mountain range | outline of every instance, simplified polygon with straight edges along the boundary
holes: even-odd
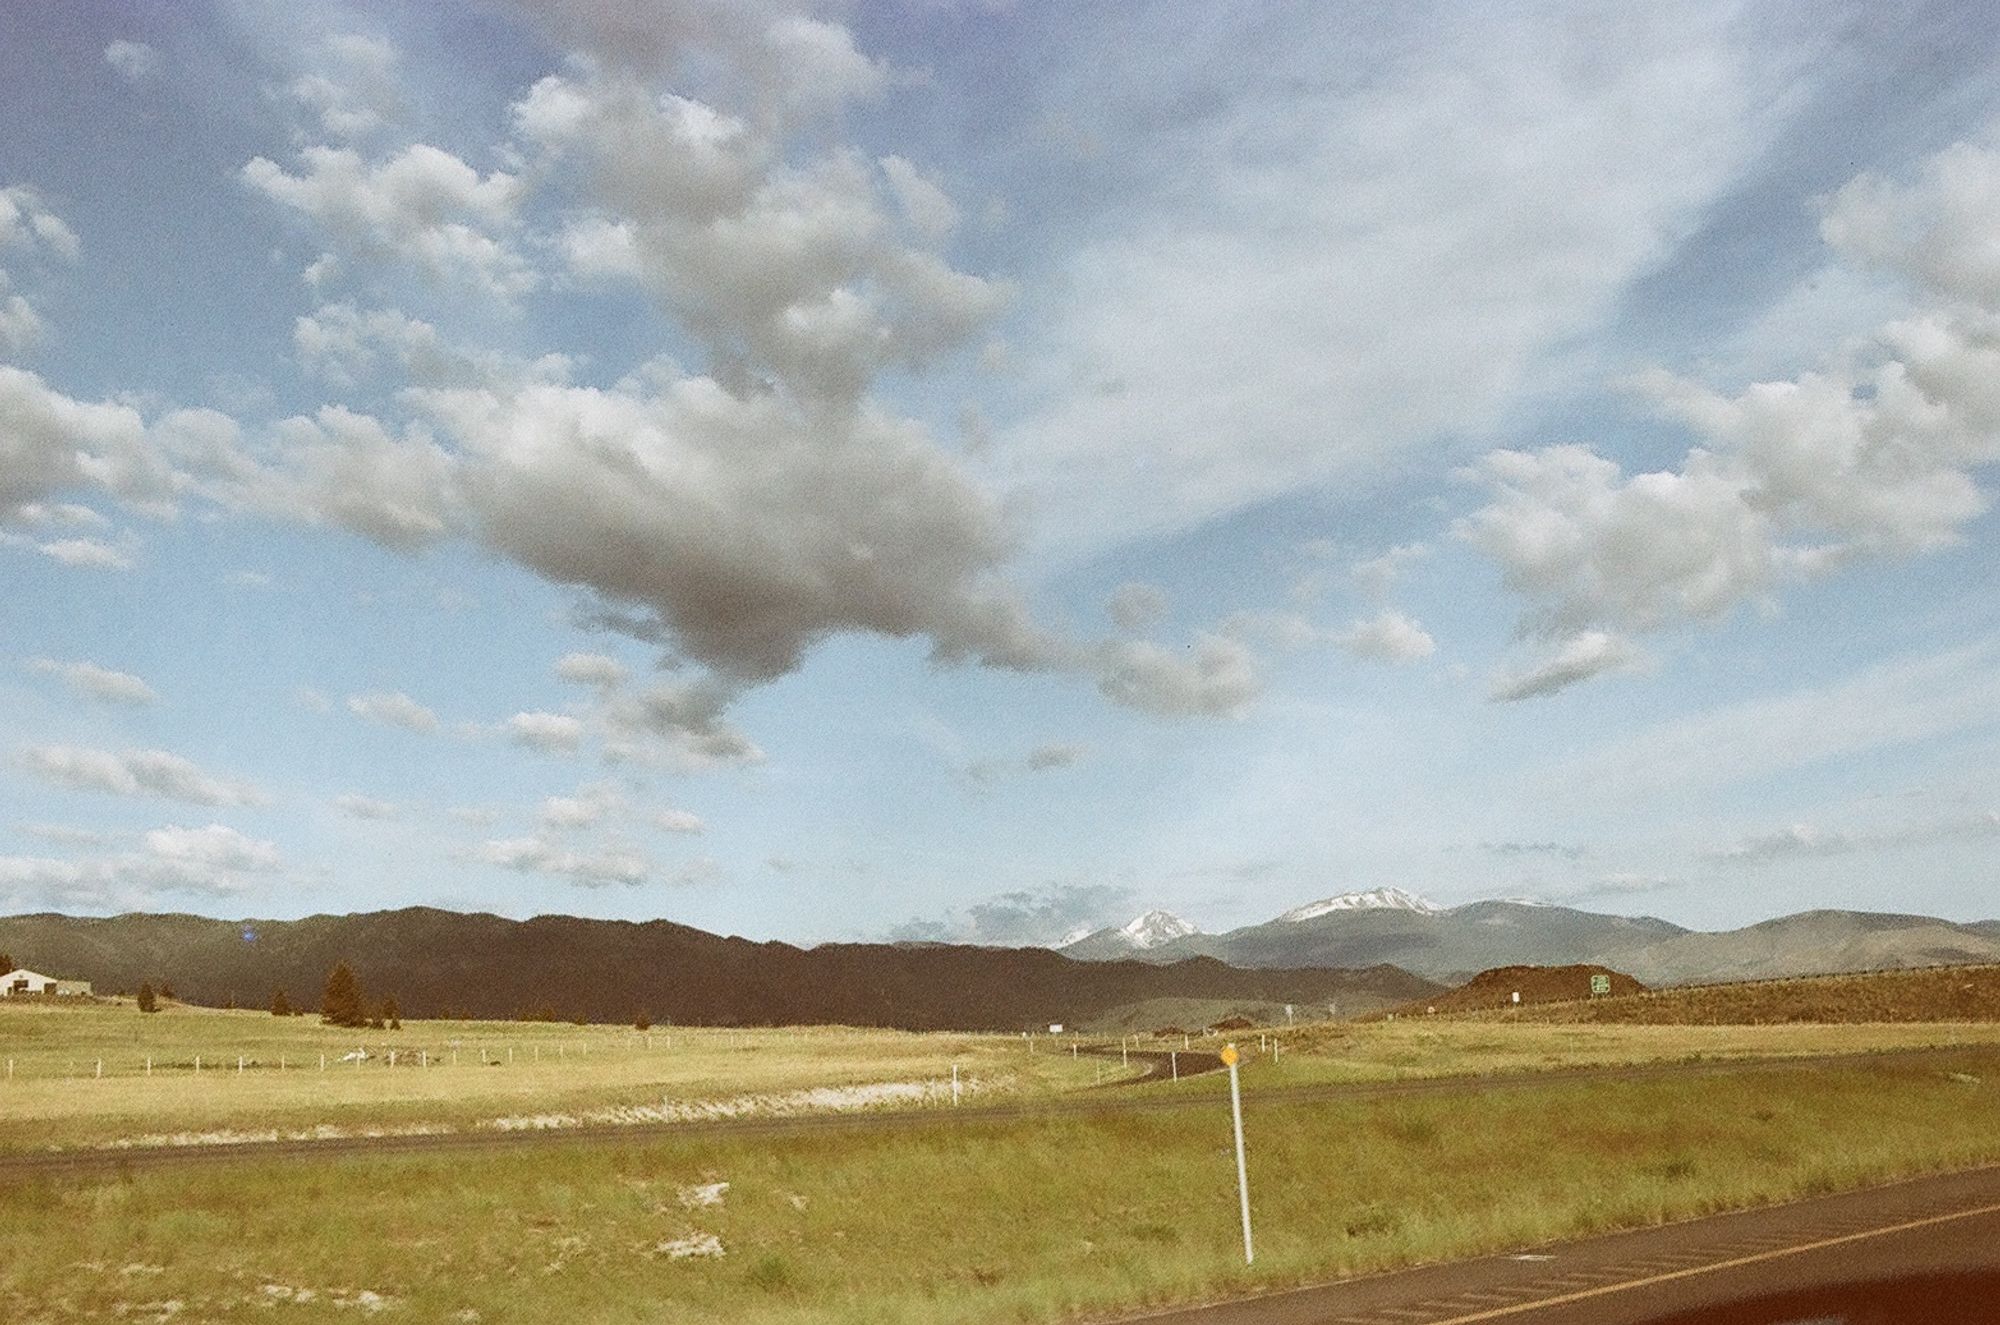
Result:
[[[1415,1000],[1438,987],[1399,969],[1238,969],[1197,953],[1170,963],[1132,961],[1079,962],[1047,949],[930,944],[828,944],[810,948],[721,936],[665,921],[639,923],[548,916],[522,921],[425,907],[290,921],[225,921],[185,915],[129,914],[102,919],[42,914],[0,918],[0,949],[28,968],[93,981],[100,993],[135,991],[142,982],[165,983],[183,1000],[218,1006],[268,1007],[278,989],[296,1006],[314,1007],[335,963],[349,963],[370,1003],[392,995],[405,1016],[538,1017],[597,1021],[748,1025],[833,1023],[913,1029],[1014,1030],[1115,1020],[1118,1010],[1163,1000],[1328,1004],[1359,1012]]]
[[[1173,962],[1204,955],[1244,968],[1364,967],[1387,963],[1443,983],[1458,983],[1479,971],[1505,965],[1605,965],[1651,984],[1695,983],[1896,967],[2000,962],[2000,921],[1959,923],[1923,916],[1828,910],[1809,911],[1723,932],[1695,931],[1658,918],[1606,915],[1562,906],[1516,901],[1484,901],[1444,908],[1403,890],[1389,887],[1331,897],[1290,909],[1270,921],[1209,935],[1169,912],[1152,911],[1126,926],[1095,930],[1062,945],[1060,951],[1076,959]]]

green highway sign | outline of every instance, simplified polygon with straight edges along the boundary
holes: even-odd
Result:
[[[1590,981],[1590,989],[1593,997],[1609,994],[1611,987],[1609,975],[1604,974],[1592,974]]]

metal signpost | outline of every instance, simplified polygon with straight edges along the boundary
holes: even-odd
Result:
[[[1235,1044],[1229,1043],[1221,1051],[1220,1058],[1229,1070],[1237,1172],[1246,1265],[1254,1263],[1254,1258],[1243,1132],[1238,1067],[1240,1056]]]

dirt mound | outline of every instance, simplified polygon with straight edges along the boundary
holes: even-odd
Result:
[[[1472,1012],[1516,1006],[1523,1006],[1591,1000],[1593,976],[1609,978],[1609,992],[1598,1000],[1642,993],[1646,987],[1630,976],[1599,965],[1553,966],[1506,966],[1483,971],[1465,984],[1399,1010],[1400,1015],[1423,1015],[1434,1009],[1437,1014]]]
[[[2000,966],[1930,968],[1661,989],[1641,997],[1544,1008],[1522,1014],[1522,1019],[1543,1022],[1594,1022],[1737,1025],[1813,1023],[2000,1022]]]

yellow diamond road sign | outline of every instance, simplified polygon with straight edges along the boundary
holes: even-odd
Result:
[[[1239,1060],[1240,1054],[1233,1043],[1225,1045],[1220,1054],[1220,1059],[1225,1066],[1235,1066]]]

